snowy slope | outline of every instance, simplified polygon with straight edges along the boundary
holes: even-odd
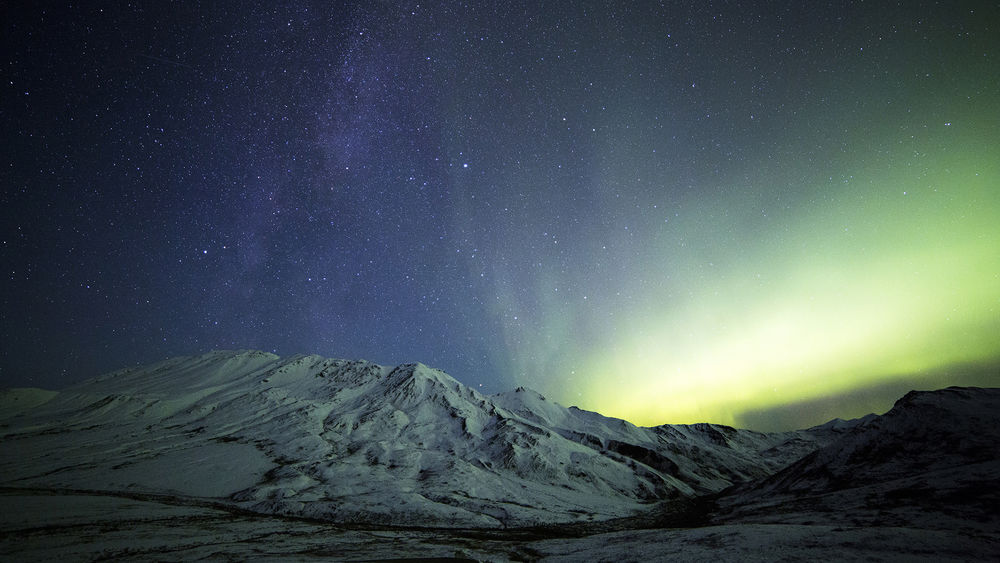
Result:
[[[31,410],[43,404],[59,394],[58,392],[35,388],[15,388],[0,390],[0,418],[8,417],[18,415]]]
[[[1000,400],[1000,389],[951,388],[930,392],[909,392],[882,416],[869,416],[836,440],[769,477],[733,487],[719,499],[719,522],[823,522],[854,525],[888,525],[940,529],[959,528],[995,532],[1000,528]]]
[[[737,482],[765,476],[836,437],[831,429],[765,434],[708,424],[646,428],[575,408],[565,408],[526,388],[486,397],[442,372],[416,363],[390,368],[366,362],[299,356],[286,359],[256,351],[221,351],[108,374],[50,395],[20,393],[35,402],[29,407],[0,414],[0,486],[141,492],[220,499],[253,511],[311,517],[340,522],[427,526],[507,526],[606,519],[631,515],[664,501],[719,491]]]

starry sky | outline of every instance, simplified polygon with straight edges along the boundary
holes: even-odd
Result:
[[[397,363],[421,361],[489,394],[524,384],[557,401],[647,425],[709,421],[768,430],[799,427],[886,409],[909,388],[1000,384],[1000,5],[987,2],[659,2],[222,2],[53,3],[5,8],[2,122],[5,140],[0,207],[0,385],[58,388],[116,368],[217,349],[255,349]]]

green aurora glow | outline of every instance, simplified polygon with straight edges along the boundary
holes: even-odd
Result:
[[[996,362],[1000,355],[1000,167],[1000,153],[980,147],[963,147],[936,158],[917,170],[870,169],[857,172],[833,197],[837,199],[785,217],[763,231],[738,232],[721,243],[698,217],[683,228],[701,243],[694,252],[679,252],[664,240],[656,251],[695,275],[644,294],[644,304],[662,303],[628,315],[636,321],[616,337],[620,343],[612,355],[600,349],[584,357],[576,374],[583,388],[580,405],[641,424],[708,421],[739,425],[741,412],[834,395],[894,378],[905,378],[954,365]],[[669,294],[674,287],[692,287],[678,308]]]
[[[739,27],[755,13],[724,13],[704,30],[676,18],[675,10],[635,10],[625,35],[603,29],[616,18],[599,14],[553,21],[552,53],[543,50],[513,66],[503,50],[487,53],[480,78],[454,93],[449,151],[474,162],[454,175],[457,230],[470,233],[469,272],[484,280],[480,295],[505,342],[489,359],[496,369],[558,401],[644,424],[712,422],[766,429],[793,428],[890,408],[902,389],[963,385],[1000,385],[1000,76],[989,12],[953,7],[856,6],[846,11],[789,5],[801,28],[763,9],[753,26]],[[508,95],[504,112],[478,94],[493,81]],[[501,76],[526,76],[530,90],[510,89]],[[795,405],[812,405],[768,422],[767,411],[791,413]]]
[[[852,173],[834,175],[805,167],[796,175],[746,171],[716,198],[685,201],[664,227],[643,232],[641,252],[615,254],[611,244],[591,245],[591,254],[578,269],[537,268],[535,301],[527,303],[513,294],[499,294],[496,313],[503,318],[516,372],[556,400],[642,424],[711,422],[743,426],[745,414],[842,395],[898,381],[910,387],[999,383],[996,368],[975,370],[976,377],[927,376],[957,365],[1000,365],[1000,151],[990,135],[992,123],[928,123],[925,144],[901,134],[863,142],[856,164],[845,160],[835,165]],[[831,410],[802,413],[795,422],[800,426],[824,422],[833,414],[847,418],[889,408],[898,393],[863,402],[848,401]],[[864,150],[883,155],[876,159],[859,157]],[[767,201],[759,194],[776,194]]]

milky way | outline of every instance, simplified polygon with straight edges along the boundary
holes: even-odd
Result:
[[[554,399],[645,424],[710,421],[770,429],[888,408],[900,388],[1000,382],[1000,96],[1000,11],[979,5],[883,7],[849,3],[826,6],[789,2],[740,9],[706,2],[596,4],[580,3],[287,3],[243,2],[115,7],[16,8],[4,22],[5,90],[2,117],[8,149],[3,173],[0,384],[58,387],[125,365],[214,349],[244,348],[433,365],[486,392],[528,385]]]

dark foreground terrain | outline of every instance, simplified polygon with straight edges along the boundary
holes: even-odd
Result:
[[[0,496],[0,550],[9,561],[91,561],[114,560],[149,561],[242,560],[260,559],[294,561],[423,559],[501,561],[561,560],[622,561],[664,560],[711,561],[835,560],[842,561],[995,561],[1000,548],[995,529],[977,529],[976,524],[957,529],[904,526],[888,521],[884,525],[838,524],[803,512],[780,522],[782,515],[772,515],[769,522],[734,523],[687,528],[643,529],[648,522],[616,522],[603,532],[591,527],[556,526],[514,530],[427,529],[392,527],[363,529],[292,518],[237,512],[170,499],[141,500],[119,496],[65,492],[21,492],[6,490]]]

